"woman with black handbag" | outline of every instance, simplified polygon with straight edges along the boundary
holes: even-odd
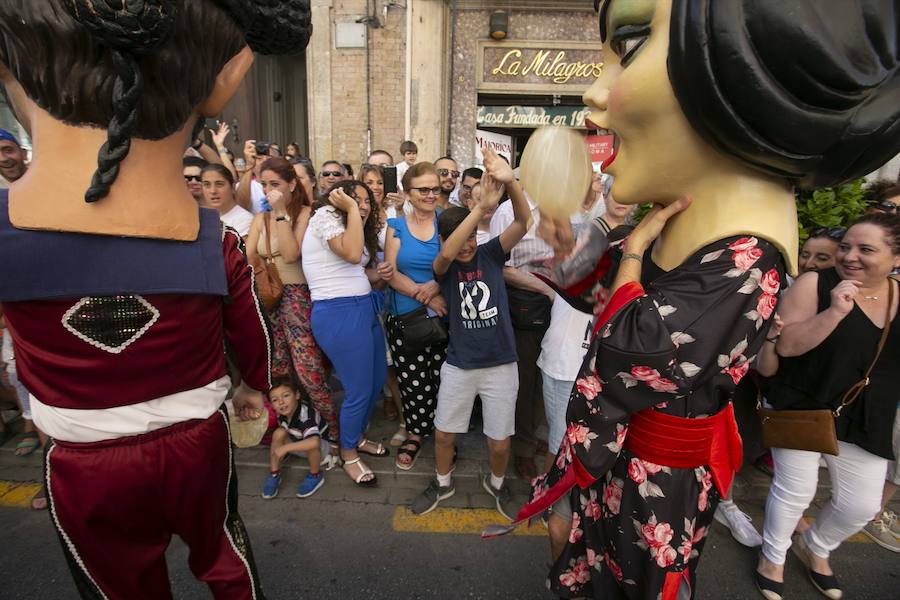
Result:
[[[812,582],[824,596],[835,599],[843,595],[828,563],[829,554],[850,536],[860,531],[880,509],[888,460],[893,459],[892,426],[897,406],[896,388],[893,379],[900,370],[900,326],[894,324],[899,296],[897,282],[888,276],[900,263],[900,217],[884,215],[865,215],[849,228],[838,248],[835,268],[802,275],[787,293],[779,309],[785,328],[775,344],[781,362],[767,397],[775,411],[762,411],[764,436],[769,436],[775,465],[775,475],[766,506],[763,547],[757,571],[757,582],[765,598],[780,600],[785,558],[796,524],[815,495],[820,455],[825,457],[832,482],[832,499],[818,515],[817,521],[794,541],[793,552],[803,561]],[[779,422],[788,424],[779,430]]]
[[[446,356],[447,340],[446,329],[439,318],[446,315],[446,305],[433,276],[432,264],[440,249],[435,211],[440,193],[439,177],[432,163],[422,162],[409,168],[403,178],[403,189],[413,209],[408,214],[388,220],[385,248],[385,263],[379,264],[379,271],[391,288],[388,294],[386,327],[391,353],[399,379],[403,410],[408,436],[399,448],[395,466],[402,470],[410,470],[414,465],[424,437],[432,433],[441,366]]]

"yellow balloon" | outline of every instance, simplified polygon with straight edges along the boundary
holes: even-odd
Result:
[[[568,218],[579,210],[592,180],[592,167],[591,158],[583,136],[573,129],[558,127],[544,127],[536,130],[528,141],[520,162],[521,184],[525,190],[546,215],[559,219]]]

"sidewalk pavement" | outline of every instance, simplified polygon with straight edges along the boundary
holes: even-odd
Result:
[[[315,495],[317,500],[389,505],[405,508],[428,484],[434,473],[434,445],[431,439],[426,439],[413,470],[404,472],[395,466],[396,449],[387,444],[397,427],[397,422],[386,420],[380,403],[375,410],[368,434],[369,439],[383,442],[392,454],[384,459],[362,455],[364,460],[377,475],[379,486],[372,488],[363,488],[356,485],[338,467],[326,473],[326,484]],[[470,509],[493,509],[496,501],[482,488],[481,480],[489,471],[486,446],[480,430],[458,436],[457,443],[459,454],[454,475],[457,494],[441,503],[441,508]],[[9,482],[7,492],[18,482],[38,482],[42,479],[40,450],[27,458],[15,457],[13,451],[20,436],[16,435],[0,448],[0,482]],[[258,496],[269,469],[268,446],[246,449],[236,449],[234,454],[239,476],[239,490],[242,495]],[[772,479],[748,465],[735,478],[733,495],[737,503],[761,513]],[[293,496],[294,490],[308,471],[307,460],[291,455],[284,461],[281,494]],[[530,491],[528,483],[518,478],[510,464],[507,477],[514,494],[524,503]],[[815,507],[828,500],[830,487],[826,469],[821,469]],[[21,420],[10,424],[10,430],[21,431]],[[0,505],[3,505],[4,490],[0,487]],[[900,505],[900,498],[891,505]],[[538,469],[544,463],[539,458]],[[18,489],[18,495],[23,495],[23,489]]]

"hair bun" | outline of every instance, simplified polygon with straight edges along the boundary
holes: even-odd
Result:
[[[215,0],[215,2],[230,14],[238,23],[245,32],[247,41],[251,49],[262,54],[279,55],[297,54],[307,46],[312,30],[310,4],[310,0]]]
[[[143,53],[153,49],[165,40],[174,27],[176,6],[174,0],[64,0],[72,16],[89,30],[93,35],[111,48],[135,54]]]

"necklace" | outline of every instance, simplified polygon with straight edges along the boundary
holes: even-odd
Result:
[[[879,300],[879,296],[864,296],[864,299],[867,300],[875,301]]]

